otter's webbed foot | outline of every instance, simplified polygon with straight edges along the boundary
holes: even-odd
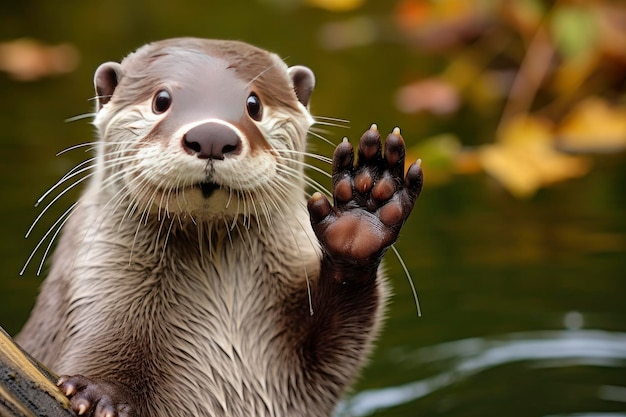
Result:
[[[320,193],[314,193],[308,204],[313,229],[322,247],[325,256],[334,266],[334,278],[341,282],[374,276],[386,249],[394,243],[415,202],[421,191],[423,179],[422,171],[418,163],[413,163],[404,175],[405,144],[397,127],[386,139],[383,153],[380,135],[376,126],[372,126],[361,138],[358,149],[358,161],[354,164],[354,153],[352,145],[346,140],[337,146],[333,156],[332,175],[334,206]]]
[[[61,390],[70,400],[71,406],[73,411],[80,416],[101,417],[131,417],[136,415],[133,409],[129,403],[130,395],[127,388],[121,384],[117,384],[101,380],[91,379],[78,374],[71,376],[62,376],[57,383]]]

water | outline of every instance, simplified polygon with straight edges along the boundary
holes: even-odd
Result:
[[[546,189],[529,201],[516,201],[484,175],[458,176],[445,185],[429,184],[427,170],[425,188],[397,246],[419,291],[423,317],[418,317],[408,281],[391,252],[386,258],[394,290],[388,322],[369,365],[337,414],[343,416],[472,416],[476,415],[543,416],[626,416],[626,172],[623,155],[597,157],[591,175]],[[393,92],[406,81],[416,60],[411,50],[395,44],[378,44],[334,53],[319,47],[319,27],[342,16],[305,8],[281,8],[251,2],[244,13],[240,4],[204,5],[183,2],[175,7],[119,4],[115,10],[69,2],[57,10],[35,1],[27,6],[2,5],[0,32],[7,39],[29,34],[51,43],[70,40],[82,54],[79,68],[69,75],[22,84],[0,74],[0,191],[3,197],[0,248],[0,323],[11,333],[17,332],[27,317],[42,278],[35,276],[41,251],[22,277],[18,275],[31,250],[76,195],[73,191],[45,217],[27,241],[22,237],[40,210],[32,207],[39,196],[72,166],[86,157],[80,150],[54,157],[63,148],[92,139],[92,130],[87,121],[64,123],[65,118],[91,111],[91,76],[98,63],[118,58],[147,40],[182,34],[243,39],[282,53],[290,64],[306,64],[315,70],[319,82],[312,99],[315,114],[350,119],[350,129],[330,128],[326,136],[337,143],[344,134],[355,140],[373,121],[386,131],[399,123],[410,145],[457,122],[459,130],[469,122],[401,115],[393,106]],[[366,12],[383,14],[388,8],[376,3],[367,4]],[[331,147],[315,139],[317,151],[329,155]]]

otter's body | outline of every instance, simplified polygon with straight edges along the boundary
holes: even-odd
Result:
[[[186,416],[328,416],[364,362],[380,324],[386,293],[384,279],[376,273],[383,252],[395,238],[421,188],[421,173],[417,167],[408,173],[406,183],[391,165],[403,159],[404,148],[377,156],[360,170],[352,167],[352,150],[345,141],[336,151],[333,182],[341,205],[334,209],[318,194],[308,203],[304,192],[303,155],[312,119],[306,107],[315,81],[311,72],[302,66],[288,69],[277,56],[242,43],[182,38],[145,45],[121,63],[105,63],[96,71],[98,150],[93,177],[66,224],[32,316],[17,339],[27,350],[57,373],[69,374],[60,381],[75,410],[97,415]],[[362,195],[347,198],[341,184],[362,172],[373,178],[369,190],[377,204],[361,203]],[[381,145],[375,129],[368,132],[358,152]],[[376,193],[376,182],[394,188],[382,198]],[[401,180],[386,180],[386,169]]]

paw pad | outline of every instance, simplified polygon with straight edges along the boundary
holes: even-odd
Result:
[[[333,190],[334,206],[325,197],[317,192],[309,202],[309,210],[314,230],[324,250],[331,256],[349,263],[355,263],[365,266],[377,266],[383,253],[397,238],[401,227],[406,220],[421,190],[423,178],[419,162],[412,165],[404,176],[405,145],[399,129],[395,128],[386,138],[384,148],[376,125],[372,125],[361,137],[357,151],[356,164],[352,145],[346,139],[338,145],[333,156]]]

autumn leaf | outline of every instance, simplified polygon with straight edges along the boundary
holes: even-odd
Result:
[[[564,120],[557,130],[558,145],[562,149],[575,152],[615,152],[626,148],[626,107],[612,107],[604,100],[594,97],[586,99],[577,105],[573,110]]]
[[[460,102],[459,94],[456,88],[446,81],[435,78],[429,78],[414,82],[400,88],[396,95],[396,105],[399,110],[405,113],[416,113],[426,111],[441,115],[453,113],[458,109]]]
[[[518,198],[530,198],[539,188],[567,179],[579,177],[587,173],[590,167],[589,161],[585,158],[563,154],[554,148],[551,122],[528,116],[522,116],[511,120],[502,130],[495,144],[483,146],[479,153],[479,160],[484,170],[498,181],[513,195]]]

